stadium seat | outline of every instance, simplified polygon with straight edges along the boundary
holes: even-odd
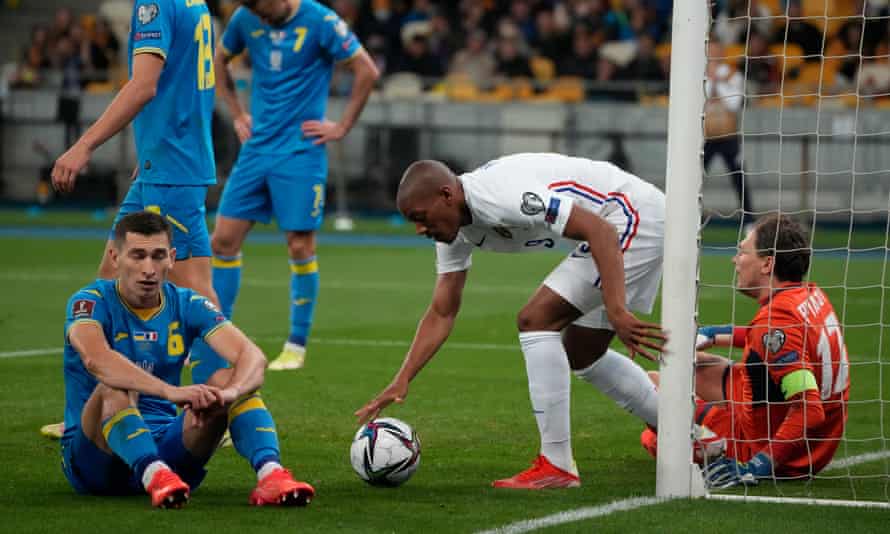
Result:
[[[421,79],[417,74],[406,72],[398,72],[387,77],[383,83],[382,94],[385,99],[404,99],[417,98],[423,94],[423,84]]]
[[[733,64],[746,55],[746,45],[742,44],[730,44],[724,46],[724,51],[722,57],[726,59],[727,63]]]
[[[553,61],[548,58],[541,56],[533,56],[530,60],[530,66],[536,80],[540,82],[549,82],[555,77],[555,65]]]
[[[444,82],[446,96],[451,100],[460,102],[475,101],[479,99],[479,89],[468,76],[459,74],[452,74],[447,77]]]
[[[784,44],[778,43],[769,46],[768,51],[770,55],[778,56],[779,62],[778,66],[781,73],[784,64],[786,71],[786,77],[790,77],[791,73],[802,65],[804,61],[803,56],[803,50],[800,45],[793,43]]]
[[[562,76],[556,78],[545,93],[546,97],[552,99],[567,103],[583,101],[585,96],[584,80],[580,77]]]

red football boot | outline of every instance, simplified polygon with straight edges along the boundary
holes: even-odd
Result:
[[[580,487],[580,480],[578,476],[557,467],[550,463],[544,455],[538,455],[530,468],[510,478],[493,481],[492,485],[497,488],[526,489],[571,488]]]
[[[258,506],[270,505],[289,506],[305,506],[309,504],[315,493],[314,487],[306,483],[294,480],[289,470],[282,468],[273,471],[260,480],[250,496],[249,503]]]
[[[155,473],[146,489],[151,496],[152,506],[162,508],[172,508],[177,509],[183,507],[189,500],[190,488],[176,473],[167,468],[161,468]]]

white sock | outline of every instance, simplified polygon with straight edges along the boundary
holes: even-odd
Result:
[[[541,436],[541,452],[554,466],[577,475],[571,447],[570,412],[570,370],[560,333],[549,331],[536,331],[534,332],[520,332],[519,337],[522,350],[525,357],[531,404]]]
[[[169,466],[162,461],[158,460],[149,464],[145,469],[142,476],[142,481],[143,487],[147,489],[152,479],[157,471],[161,469],[169,469]]]
[[[270,461],[263,464],[257,473],[258,480],[262,480],[266,476],[274,470],[284,468],[278,462]]]
[[[628,412],[640,418],[653,427],[657,427],[657,412],[658,398],[656,388],[643,368],[625,356],[609,348],[605,354],[590,366],[584,369],[574,371],[575,375],[590,383]]]

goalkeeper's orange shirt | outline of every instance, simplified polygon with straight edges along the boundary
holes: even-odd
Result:
[[[809,369],[815,377],[825,417],[825,421],[816,428],[805,428],[806,441],[794,445],[793,463],[810,463],[814,456],[825,456],[814,449],[830,448],[829,460],[837,445],[836,439],[841,438],[846,417],[846,403],[849,392],[849,364],[841,327],[832,305],[823,291],[812,282],[805,285],[794,283],[781,286],[772,292],[771,297],[761,300],[761,307],[748,327],[741,371],[727,387],[741,387],[741,391],[727,391],[727,397],[742,402],[734,407],[741,432],[747,440],[765,440],[775,435],[790,409],[788,399],[801,391],[792,389],[783,392],[782,379],[798,370]],[[804,411],[801,415],[804,429],[806,424]]]

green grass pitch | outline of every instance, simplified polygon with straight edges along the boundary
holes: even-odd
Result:
[[[263,393],[278,425],[285,463],[301,478],[314,484],[319,494],[307,509],[253,509],[246,502],[256,477],[232,448],[221,450],[209,465],[209,474],[184,511],[152,511],[147,497],[98,498],[75,495],[60,471],[58,445],[39,436],[38,427],[61,418],[64,400],[60,353],[14,357],[9,353],[61,347],[64,305],[70,294],[93,278],[103,244],[98,240],[2,238],[3,267],[0,273],[0,510],[3,532],[187,531],[192,532],[471,532],[555,513],[655,493],[655,463],[639,445],[640,422],[626,414],[584,382],[573,380],[572,414],[574,449],[584,486],[578,489],[535,492],[493,490],[489,482],[525,469],[537,451],[537,432],[529,406],[524,366],[515,331],[515,315],[542,278],[560,260],[559,254],[502,255],[476,254],[457,327],[442,351],[416,379],[405,403],[384,413],[410,422],[422,437],[423,451],[419,472],[405,486],[394,489],[369,488],[351,470],[347,452],[357,425],[351,413],[385,386],[399,365],[431,293],[434,276],[432,247],[320,246],[322,288],[306,368],[296,373],[268,373]],[[813,275],[828,291],[843,323],[853,366],[848,442],[838,451],[841,457],[886,450],[890,376],[883,376],[890,352],[888,314],[883,303],[890,280],[883,257],[853,258],[821,256],[814,261]],[[890,511],[779,505],[746,505],[708,501],[676,501],[553,527],[551,532],[829,532],[844,528],[851,532],[886,532]],[[234,320],[274,358],[287,330],[288,272],[283,245],[252,243],[245,248],[244,284]],[[764,484],[752,494],[889,501],[887,458],[825,473],[826,477],[807,483]],[[704,255],[702,261],[701,317],[703,323],[748,322],[755,305],[722,286],[733,283],[728,255]],[[863,241],[880,242],[882,234]]]

